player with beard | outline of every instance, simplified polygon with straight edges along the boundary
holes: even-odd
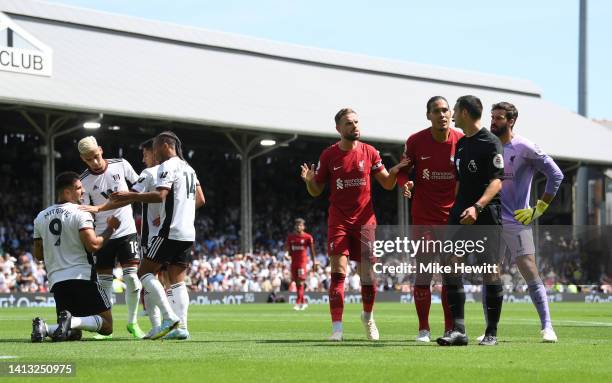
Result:
[[[371,174],[386,190],[391,190],[395,187],[397,174],[401,168],[408,165],[408,160],[403,160],[388,171],[384,167],[378,151],[370,145],[360,142],[360,128],[357,114],[353,109],[343,108],[335,116],[335,127],[341,137],[340,141],[323,150],[317,167],[305,164],[301,165],[301,176],[311,196],[316,197],[322,193],[326,185],[330,186],[328,228],[328,252],[331,262],[331,282],[329,290],[329,298],[332,323],[332,335],[329,339],[333,341],[342,341],[343,337],[342,319],[344,308],[344,284],[349,260],[357,261],[359,274],[361,278],[361,290],[363,309],[361,318],[369,340],[379,340],[379,333],[373,317],[373,307],[375,299],[376,289],[372,266],[369,244],[374,238],[376,222],[371,199]]]
[[[398,175],[398,184],[404,188],[405,197],[414,197],[411,206],[411,223],[416,231],[412,233],[413,238],[419,238],[423,236],[430,238],[433,233],[432,226],[447,225],[449,213],[455,199],[456,178],[453,161],[458,140],[463,136],[463,132],[450,128],[451,114],[447,100],[441,96],[434,96],[428,100],[426,118],[431,122],[431,126],[410,136],[406,142],[403,157],[410,160],[411,168],[404,168]],[[429,314],[431,303],[431,285],[432,275],[428,273],[417,273],[413,293],[416,310],[419,321],[419,329],[416,342],[430,342]],[[447,301],[446,286],[442,286],[442,303],[444,314],[445,332],[452,330],[452,320]],[[434,260],[426,254],[417,254],[416,259],[417,264],[429,263]],[[414,174],[414,182],[409,181],[409,169]],[[409,190],[414,186],[414,191]]]
[[[512,104],[504,101],[493,105],[491,113],[491,131],[501,140],[504,150],[504,177],[501,191],[503,238],[500,256],[505,255],[506,250],[510,249],[511,259],[516,265],[527,283],[530,296],[540,318],[542,341],[553,343],[557,341],[557,337],[552,326],[546,290],[540,277],[535,260],[535,247],[532,228],[532,223],[545,212],[556,194],[563,179],[563,174],[552,158],[547,155],[535,144],[523,137],[515,134],[514,128],[518,117],[518,109]],[[546,178],[545,191],[534,207],[529,206],[531,186],[535,171],[543,173]]]

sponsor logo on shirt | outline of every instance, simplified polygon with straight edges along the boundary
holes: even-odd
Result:
[[[454,178],[454,174],[450,172],[447,172],[431,171],[427,168],[423,170],[422,178],[426,180],[438,180],[442,181],[447,180],[453,180]]]
[[[336,179],[336,184],[337,190],[345,189],[346,188],[357,187],[366,186],[367,183],[365,178],[347,179],[344,180],[340,178]]]
[[[159,178],[162,179],[166,178],[168,174],[168,172],[162,172],[161,174],[160,172]]]

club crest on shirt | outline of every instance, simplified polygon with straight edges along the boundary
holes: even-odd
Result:
[[[470,162],[468,164],[468,170],[473,173],[477,172],[477,166],[474,160],[470,160]]]
[[[364,172],[364,160],[360,160],[358,164],[359,167],[359,171]]]
[[[120,181],[121,177],[120,174],[113,174],[112,177],[115,182],[116,182]]]

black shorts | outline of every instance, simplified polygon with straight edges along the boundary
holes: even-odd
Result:
[[[109,239],[105,245],[98,251],[94,254],[96,258],[96,268],[114,268],[117,262],[123,265],[134,263],[137,264],[140,262],[140,255],[138,238],[136,232],[119,238]]]
[[[110,299],[96,281],[71,279],[55,283],[51,291],[54,295],[57,313],[63,310],[68,310],[73,316],[82,317],[96,315],[108,310],[111,308]]]
[[[188,267],[193,259],[191,253],[194,241],[179,241],[161,237],[155,236],[151,241],[145,258],[160,264],[178,265]]]

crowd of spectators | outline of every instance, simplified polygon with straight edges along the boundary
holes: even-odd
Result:
[[[240,210],[235,201],[239,199],[239,190],[226,185],[240,183],[238,178],[216,186],[214,180],[227,180],[226,169],[201,165],[211,160],[202,157],[194,165],[204,186],[207,199],[207,206],[199,212],[196,219],[197,238],[193,251],[193,259],[186,282],[192,292],[238,291],[243,292],[274,292],[292,290],[290,263],[284,252],[284,242],[296,216],[306,219],[307,231],[315,237],[316,258],[320,267],[314,272],[310,263],[306,283],[306,291],[323,292],[327,290],[331,272],[326,253],[326,197],[313,199],[308,196],[299,178],[300,159],[292,155],[275,157],[260,156],[254,164],[253,189],[253,229],[254,249],[252,255],[240,252]],[[40,156],[36,156],[35,144],[22,140],[20,150],[10,143],[2,145],[0,172],[0,293],[13,292],[47,292],[48,286],[44,264],[33,259],[31,252],[34,216],[42,209],[41,194]],[[606,274],[606,253],[596,263],[591,259],[593,251],[586,251],[585,245],[570,234],[544,232],[539,240],[538,263],[543,282],[551,292],[603,291],[612,293],[611,277]],[[381,224],[392,224],[396,220],[394,210],[396,194],[374,188],[376,210]],[[507,262],[503,266],[502,280],[507,291],[525,291],[525,284],[516,267]],[[378,289],[411,292],[411,279],[382,278]],[[359,291],[360,281],[353,264],[347,278],[346,288]],[[226,154],[227,167],[238,168],[236,155]],[[137,171],[141,168],[138,158],[130,159]],[[441,288],[437,276],[434,280],[434,289]],[[470,291],[478,291],[479,285],[467,286]],[[32,157],[21,162],[22,152]],[[116,269],[117,280],[121,278],[121,271]],[[593,270],[593,264],[602,265],[598,270]]]

